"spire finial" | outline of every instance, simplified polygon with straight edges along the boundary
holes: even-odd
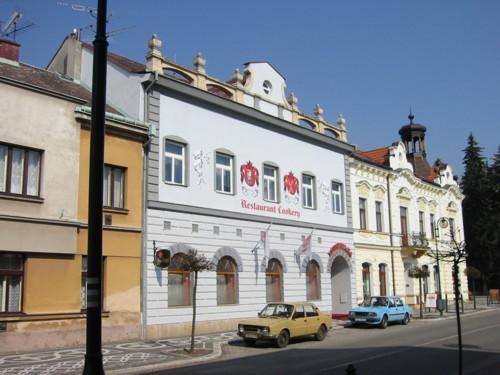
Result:
[[[410,120],[410,124],[413,124],[414,115],[413,115],[411,107],[410,108],[408,118]]]

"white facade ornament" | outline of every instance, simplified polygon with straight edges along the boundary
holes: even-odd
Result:
[[[321,182],[318,186],[318,196],[322,196],[323,205],[323,209],[325,212],[329,212],[331,208],[330,207],[330,185],[324,182]]]
[[[199,150],[193,154],[193,166],[197,179],[197,184],[200,185],[204,183],[205,183],[204,170],[203,172],[204,166],[205,165],[209,165],[210,163],[210,157],[203,150]]]
[[[147,59],[146,67],[148,71],[158,72],[162,72],[163,66],[162,67],[163,57],[160,49],[162,45],[162,41],[158,38],[156,34],[153,34],[151,38],[148,42],[149,51],[146,55],[146,61]]]
[[[234,80],[236,87],[241,88],[243,88],[243,82],[244,78],[243,73],[242,75],[237,67],[234,72],[232,78]]]
[[[193,60],[193,64],[197,72],[202,74],[206,74],[205,66],[206,64],[206,60],[203,56],[201,52],[198,52],[196,56]]]
[[[319,106],[321,105],[317,104],[316,105],[314,109],[314,112],[315,116],[318,120],[322,121],[325,119],[323,118],[324,110]]]
[[[293,91],[287,99],[288,102],[292,108],[292,110],[298,110],[298,105],[297,107],[298,102],[298,98],[293,94]]]
[[[343,115],[344,114],[339,114],[339,115],[336,120],[336,123],[339,128],[345,130],[345,127],[346,121]]]

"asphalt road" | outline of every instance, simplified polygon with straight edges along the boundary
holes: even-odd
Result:
[[[412,321],[408,326],[391,325],[385,330],[374,328],[345,328],[331,332],[323,342],[303,339],[292,341],[286,349],[276,349],[264,343],[253,348],[246,348],[240,340],[231,341],[224,349],[224,354],[219,360],[204,364],[157,372],[153,374],[256,374],[260,375],[273,374],[327,375],[344,374],[349,363],[355,366],[357,375],[400,374],[449,375],[458,374],[457,328],[455,319],[448,320]],[[500,309],[462,317],[462,333],[464,348],[464,375],[500,375]]]

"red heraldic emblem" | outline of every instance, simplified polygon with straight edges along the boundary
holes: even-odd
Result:
[[[240,168],[240,173],[242,186],[242,190],[245,195],[257,196],[258,194],[259,176],[259,172],[255,166],[254,166],[250,160],[246,164],[242,164]],[[248,187],[248,188],[244,186],[245,183]]]
[[[291,195],[295,195],[298,191],[299,187],[299,183],[298,178],[294,176],[292,172],[289,172],[284,178],[284,186],[285,192],[287,192]]]

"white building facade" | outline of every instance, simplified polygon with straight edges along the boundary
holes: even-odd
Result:
[[[188,333],[191,323],[191,300],[192,276],[176,267],[178,260],[192,248],[212,260],[215,270],[200,273],[197,297],[197,328],[198,332],[233,329],[241,318],[254,316],[267,302],[311,300],[324,311],[345,314],[352,305],[356,295],[352,253],[353,243],[350,202],[349,157],[355,148],[340,139],[345,136],[345,130],[324,123],[321,111],[304,126],[291,122],[297,113],[294,101],[285,97],[285,80],[269,63],[261,62],[246,64],[245,75],[237,75],[230,84],[220,82],[208,83],[204,72],[201,78],[205,81],[200,88],[200,71],[204,71],[204,61],[199,54],[195,60],[195,72],[175,66],[157,56],[155,61],[149,56],[148,65],[161,64],[145,85],[150,87],[148,99],[149,121],[155,129],[148,155],[147,217],[144,279],[145,317],[146,333],[149,338]],[[153,265],[154,249],[168,249],[171,253],[171,264],[166,270]],[[316,131],[314,122],[320,123],[338,138]],[[152,54],[159,54],[153,43],[153,45]],[[174,67],[177,79],[170,76]],[[297,254],[299,247],[305,248],[302,253]]]
[[[395,143],[391,146],[369,151],[357,151],[350,164],[351,178],[354,236],[356,256],[356,267],[357,301],[361,301],[365,295],[397,295],[405,297],[408,303],[417,304],[419,300],[419,280],[409,277],[408,272],[414,265],[429,271],[429,277],[423,279],[423,300],[428,293],[437,294],[440,290],[443,298],[453,299],[453,287],[451,263],[444,260],[444,255],[454,248],[451,237],[452,233],[457,242],[464,241],[461,205],[463,198],[453,174],[451,166],[438,162],[430,167],[425,159],[425,127],[413,123],[413,116],[410,114],[410,124],[403,128],[419,126],[419,135],[412,134],[410,138],[415,142],[405,142],[405,134],[402,134],[402,141]],[[462,294],[467,298],[467,281],[462,269],[460,274]],[[448,224],[447,228],[438,227],[437,222],[444,222]],[[438,265],[436,254],[441,254],[441,260]]]

